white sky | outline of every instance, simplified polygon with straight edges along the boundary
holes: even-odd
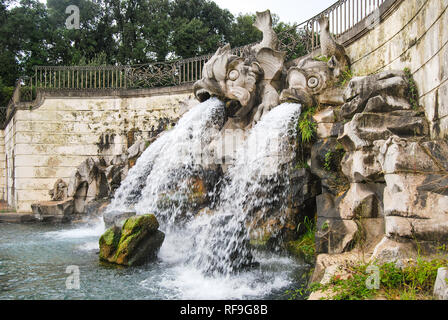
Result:
[[[240,13],[254,13],[257,11],[263,11],[267,9],[279,16],[281,21],[292,23],[301,23],[316,15],[338,1],[334,0],[214,0],[221,8],[225,8],[232,12],[232,14],[237,15]]]

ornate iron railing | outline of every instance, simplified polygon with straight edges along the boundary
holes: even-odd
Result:
[[[0,108],[0,124],[2,128],[7,118],[8,109],[19,101],[28,101],[36,96],[37,91],[44,90],[106,90],[129,89],[140,89],[157,87],[176,86],[195,82],[202,78],[202,70],[205,63],[211,58],[212,54],[169,62],[152,63],[140,65],[126,66],[36,66],[34,76],[20,79],[19,100],[12,99],[9,107]],[[340,0],[309,20],[285,30],[279,31],[280,50],[286,51],[288,61],[305,55],[320,47],[319,38],[320,30],[318,20],[322,15],[329,16],[330,31],[337,39],[360,23],[374,25],[379,19],[379,9],[386,1],[390,2],[393,0]],[[241,55],[253,44],[232,49],[234,54]]]

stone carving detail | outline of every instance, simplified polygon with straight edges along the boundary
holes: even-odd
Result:
[[[202,102],[206,100],[211,96],[216,96],[227,102],[227,113],[230,117],[245,121],[252,119],[257,122],[262,115],[279,104],[279,96],[278,92],[281,88],[283,67],[286,52],[278,51],[278,39],[272,27],[272,20],[269,10],[258,14],[254,26],[263,32],[263,41],[247,50],[241,58],[232,54],[229,45],[219,48],[215,54],[205,65],[203,71],[203,78],[194,85],[195,96]]]
[[[68,187],[64,180],[60,179],[58,179],[55,183],[53,189],[49,191],[49,195],[51,196],[51,200],[54,201],[62,201],[66,199],[67,198],[68,188]]]
[[[350,61],[343,46],[339,44],[334,40],[329,31],[328,18],[323,16],[319,21],[321,25],[321,57],[306,57],[298,61],[296,65],[289,69],[286,80],[287,88],[283,90],[280,98],[281,102],[292,101],[299,102],[305,107],[311,107],[319,104],[332,105],[339,105],[343,104],[343,92],[341,88],[335,85],[343,72],[347,70],[350,66]]]

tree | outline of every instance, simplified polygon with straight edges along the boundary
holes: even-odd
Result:
[[[171,16],[173,20],[174,29],[172,35],[172,42],[173,50],[177,56],[184,58],[209,53],[214,51],[220,46],[229,41],[231,31],[231,27],[234,17],[228,10],[219,8],[215,2],[207,0],[173,0],[172,5]],[[194,43],[189,41],[196,41]]]
[[[256,15],[245,14],[243,15],[240,14],[236,19],[234,23],[232,24],[231,29],[229,41],[232,47],[238,47],[246,45],[252,43],[258,42],[262,40],[262,33],[258,29],[253,26],[256,18]]]

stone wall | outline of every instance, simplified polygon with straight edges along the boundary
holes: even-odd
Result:
[[[0,139],[0,148],[5,148],[5,152],[1,152],[0,165],[0,183],[0,196],[7,193],[6,201],[19,212],[31,212],[31,204],[40,201],[51,200],[48,192],[53,186],[57,179],[62,178],[67,182],[78,166],[89,157],[103,156],[107,162],[115,155],[123,154],[132,143],[137,139],[147,140],[178,119],[180,102],[190,98],[190,88],[183,87],[177,91],[149,90],[144,94],[127,92],[126,95],[101,96],[90,93],[78,93],[78,96],[66,97],[59,97],[54,93],[42,98],[37,105],[17,110],[4,131],[4,139]],[[7,171],[7,182],[3,178]]]
[[[347,51],[353,63],[352,69],[355,75],[365,75],[375,73],[382,70],[402,70],[407,67],[411,70],[418,85],[421,105],[425,107],[426,116],[431,123],[431,136],[443,138],[448,136],[448,71],[448,49],[446,45],[448,41],[448,0],[404,0],[379,24],[347,47]]]

